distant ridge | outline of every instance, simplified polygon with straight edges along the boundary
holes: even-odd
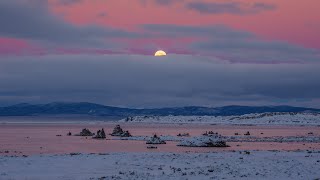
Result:
[[[53,115],[76,115],[99,116],[119,117],[149,115],[155,115],[162,116],[173,115],[192,116],[190,115],[201,116],[205,115],[212,116],[218,116],[241,115],[253,113],[280,112],[320,112],[320,109],[286,106],[236,106],[210,107],[205,107],[193,106],[183,107],[163,108],[141,109],[137,109],[116,107],[108,106],[85,102],[74,103],[54,102],[55,103],[43,104],[31,104],[25,103],[4,107],[0,107],[0,116],[30,116]]]

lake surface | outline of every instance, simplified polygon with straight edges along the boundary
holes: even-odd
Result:
[[[144,141],[120,140],[95,140],[90,137],[66,136],[69,131],[73,134],[79,133],[84,128],[89,128],[93,133],[104,127],[105,133],[110,134],[116,124],[120,124],[124,130],[129,130],[133,136],[151,136],[155,133],[159,135],[170,135],[175,136],[179,133],[183,133],[187,132],[192,136],[196,136],[200,135],[206,131],[212,131],[217,132],[225,136],[233,136],[236,132],[242,134],[248,131],[254,136],[261,137],[284,136],[304,136],[311,132],[320,137],[320,127],[314,126],[250,126],[216,125],[172,124],[152,124],[130,123],[100,122],[90,123],[86,122],[70,123],[54,123],[50,122],[44,123],[4,123],[0,124],[0,155],[20,155],[24,154],[28,155],[37,154],[62,154],[75,152],[86,153],[128,152],[211,152],[241,150],[320,150],[320,143],[296,143],[256,142],[229,142],[230,147],[224,148],[209,148],[187,147],[180,147],[176,146],[177,142],[169,141],[163,145],[157,145],[158,149],[148,149]],[[107,139],[113,138],[108,134]],[[4,152],[9,150],[9,154]]]

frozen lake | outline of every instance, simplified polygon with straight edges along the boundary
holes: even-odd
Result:
[[[115,125],[119,123],[111,122],[100,122],[90,123],[86,122],[72,123],[49,122],[43,123],[26,123],[21,122],[17,123],[4,123],[0,124],[0,155],[20,155],[24,154],[28,155],[43,154],[62,154],[75,152],[88,153],[123,152],[210,152],[221,151],[244,150],[320,150],[320,143],[300,142],[281,143],[277,142],[227,142],[231,147],[223,148],[210,148],[188,147],[180,147],[176,146],[177,142],[167,140],[167,144],[157,146],[157,149],[147,149],[146,141],[126,140],[109,140],[114,137],[107,135],[107,140],[95,140],[90,137],[66,136],[69,131],[73,134],[79,133],[84,128],[88,128],[93,132],[95,132],[103,127],[107,134],[111,133]],[[260,137],[287,136],[305,136],[312,131],[314,136],[320,136],[320,127],[316,126],[245,126],[223,125],[168,124],[154,124],[132,123],[120,123],[121,127],[125,130],[129,130],[133,136],[151,136],[155,133],[159,135],[168,135],[175,136],[179,133],[188,133],[192,136],[198,136],[207,131],[213,131],[226,136],[232,136],[236,133],[243,134],[249,130],[252,136]]]

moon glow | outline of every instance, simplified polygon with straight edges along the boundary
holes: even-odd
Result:
[[[155,52],[154,56],[160,57],[161,56],[166,56],[167,55],[166,52],[165,52],[162,50],[157,50],[159,51]]]

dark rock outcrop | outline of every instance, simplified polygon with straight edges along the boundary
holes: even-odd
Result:
[[[157,147],[155,146],[147,146],[148,149],[157,149]]]
[[[95,139],[105,139],[106,137],[106,135],[104,129],[103,128],[100,130],[98,130],[96,136],[92,137]]]
[[[207,146],[204,147],[229,147],[226,143],[225,141],[218,141],[212,142],[214,141],[210,141],[205,143]]]
[[[212,132],[214,131],[208,131],[207,133],[207,131],[201,135],[206,136],[215,136],[219,134],[217,133]]]
[[[96,134],[93,133],[88,129],[85,128],[83,129],[82,130],[79,134],[75,134],[75,136],[92,136]]]
[[[120,125],[116,125],[116,126],[113,130],[113,132],[109,135],[115,136],[119,136],[124,132],[122,128],[121,129]]]
[[[129,131],[125,131],[119,126],[121,125],[116,125],[116,126],[113,130],[113,132],[109,135],[113,136],[126,137],[130,137],[132,136]]]
[[[121,135],[121,137],[131,137],[132,136],[129,131],[124,131]]]
[[[191,135],[188,133],[181,133],[183,134],[180,133],[176,136],[181,137],[189,137]]]

